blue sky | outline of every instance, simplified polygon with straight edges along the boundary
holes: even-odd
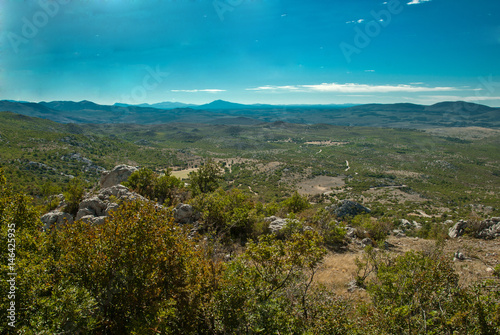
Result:
[[[409,102],[427,104],[443,101],[465,100],[500,107],[500,0],[406,0],[402,1],[274,0],[46,0],[37,1],[0,0],[0,99],[36,101],[69,100],[89,100],[105,104],[120,102],[136,104],[175,101],[200,104],[220,99],[243,103],[304,104]]]

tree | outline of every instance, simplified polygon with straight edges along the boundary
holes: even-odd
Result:
[[[130,174],[132,175],[123,184],[143,196],[151,200],[159,202],[161,204],[173,205],[176,201],[178,196],[181,198],[180,194],[182,194],[183,182],[179,179],[171,175],[171,170],[167,169],[162,176],[147,168],[142,168]]]
[[[314,308],[311,303],[311,288],[317,268],[327,251],[321,245],[321,239],[317,233],[311,231],[307,231],[302,234],[295,234],[288,240],[279,240],[273,235],[263,235],[255,242],[248,243],[246,252],[230,263],[223,275],[221,287],[216,296],[217,315],[222,333],[262,333],[266,334],[287,333],[305,333],[307,321],[313,315],[309,314]]]
[[[209,158],[197,171],[194,171],[189,174],[190,182],[190,188],[194,196],[215,191],[219,186],[219,184],[222,178],[222,171],[220,167],[216,162]]]
[[[65,211],[73,215],[77,214],[79,208],[79,204],[80,204],[83,198],[85,190],[83,182],[80,178],[73,178],[68,182],[66,191],[63,194],[65,199],[66,205]]]
[[[310,204],[307,198],[307,196],[301,196],[296,190],[293,195],[289,198],[283,201],[282,205],[288,212],[293,213],[298,213],[310,207]]]

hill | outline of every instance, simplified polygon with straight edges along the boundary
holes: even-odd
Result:
[[[302,124],[316,124],[320,123],[343,126],[361,126],[420,129],[443,127],[477,127],[500,128],[500,109],[466,102],[443,102],[429,106],[405,103],[391,104],[370,104],[347,107],[341,106],[293,106],[247,105],[218,100],[206,105],[178,108],[160,109],[158,105],[154,107],[146,107],[117,104],[112,106],[95,104],[89,101],[74,102],[68,101],[60,101],[33,103],[4,101],[0,101],[0,111],[9,111],[25,115],[38,117],[64,123],[113,123],[158,124],[177,122],[211,124],[229,124],[238,125],[243,124],[281,121]]]

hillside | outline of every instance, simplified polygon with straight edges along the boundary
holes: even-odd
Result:
[[[9,111],[29,116],[39,117],[65,123],[100,123],[160,124],[176,122],[212,124],[249,124],[251,119],[253,123],[281,121],[302,124],[316,124],[320,123],[343,126],[361,126],[420,129],[442,127],[477,127],[500,128],[500,109],[466,102],[443,102],[429,106],[412,104],[371,104],[348,107],[338,106],[282,106],[260,105],[243,105],[220,100],[205,105],[180,108],[161,109],[157,107],[145,107],[116,104],[112,106],[95,104],[89,101],[74,102],[60,101],[33,103],[4,101],[0,101],[0,111]]]

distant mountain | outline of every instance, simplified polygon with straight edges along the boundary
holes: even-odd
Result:
[[[385,104],[369,104],[346,107],[337,105],[291,105],[285,106],[263,105],[244,105],[221,100],[217,100],[205,105],[188,108],[177,108],[161,109],[154,107],[144,107],[121,104],[110,105],[100,105],[90,101],[59,101],[32,103],[5,101],[0,101],[0,111],[9,111],[20,114],[48,119],[62,123],[104,123],[157,124],[177,122],[211,124],[256,124],[264,122],[270,123],[279,121],[302,124],[328,124],[346,126],[362,126],[421,129],[436,127],[460,127],[473,126],[495,128],[500,128],[500,109],[461,101],[453,102],[443,102],[428,106],[407,103]]]
[[[244,109],[253,108],[249,105],[247,105],[236,103],[234,103],[222,100],[216,100],[212,102],[207,104],[196,106],[195,109],[205,110],[210,109],[214,110],[215,109],[219,110],[226,109]]]
[[[355,106],[355,104],[348,104],[338,105],[334,104],[320,105],[281,105],[259,104],[242,104],[221,100],[217,100],[203,105],[199,105],[191,108],[202,110],[233,110],[240,109],[238,110],[249,109],[268,109],[291,108],[343,108]]]

